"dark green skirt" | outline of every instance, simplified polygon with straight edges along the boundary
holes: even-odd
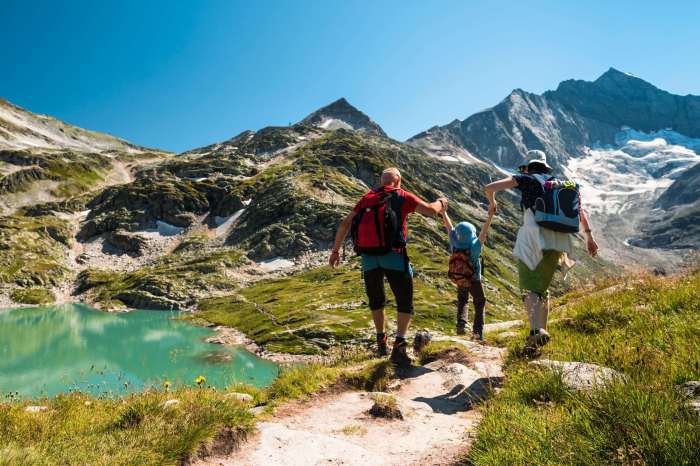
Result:
[[[535,270],[530,270],[522,260],[518,260],[519,285],[521,289],[534,292],[540,295],[545,295],[552,281],[553,276],[557,269],[561,255],[561,251],[551,250],[544,250],[542,259]]]

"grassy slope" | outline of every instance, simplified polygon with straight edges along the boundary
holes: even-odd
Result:
[[[387,364],[369,361],[365,372],[349,371],[340,365],[326,366],[313,365],[284,369],[271,387],[262,390],[243,385],[231,386],[226,392],[207,388],[185,388],[174,391],[151,391],[120,398],[96,398],[78,393],[59,396],[49,400],[0,400],[0,465],[29,464],[43,465],[64,464],[124,465],[129,464],[150,465],[179,464],[203,451],[211,451],[217,437],[226,434],[222,439],[230,446],[243,439],[254,430],[255,417],[247,409],[253,405],[262,406],[268,412],[281,403],[294,399],[304,398],[327,387],[343,378],[361,386],[374,386],[386,382],[387,372],[376,369]],[[232,392],[247,393],[253,396],[253,402],[242,402],[226,395]],[[26,412],[25,408],[32,405],[46,406],[49,410],[34,413]],[[366,355],[358,353],[349,356],[348,363],[365,361]],[[170,399],[180,400],[176,406],[165,408],[164,402]]]
[[[485,417],[467,463],[477,465],[524,464],[700,464],[700,418],[686,409],[681,398],[674,388],[676,384],[700,378],[700,272],[689,276],[668,279],[644,278],[613,284],[609,283],[602,289],[566,296],[554,316],[563,319],[551,325],[552,341],[543,350],[541,358],[596,363],[624,372],[628,380],[627,384],[615,384],[592,395],[575,393],[566,388],[558,374],[533,368],[518,356],[522,338],[511,340],[511,356],[507,368],[507,380],[503,391],[485,405]]]
[[[437,161],[414,149],[386,139],[364,138],[345,131],[336,131],[302,146],[282,166],[275,166],[243,182],[241,198],[256,198],[271,184],[282,178],[294,178],[296,200],[290,203],[291,210],[306,197],[331,204],[335,209],[335,221],[331,223],[330,232],[368,186],[376,183],[375,177],[384,166],[396,165],[402,168],[405,188],[429,200],[445,193],[451,200],[450,212],[454,222],[467,219],[479,225],[484,221],[482,185],[490,179],[487,172],[477,167],[457,163],[451,164]],[[358,262],[348,248],[349,264],[335,272],[323,267],[285,278],[259,282],[230,296],[200,300],[201,318],[214,323],[236,327],[269,350],[308,353],[320,352],[328,344],[361,340],[371,334],[371,320],[368,312]],[[409,253],[415,269],[416,326],[448,332],[453,330],[455,289],[446,276],[447,260],[447,239],[440,221],[415,215],[409,220],[410,240]],[[503,214],[495,221],[485,253],[485,279],[488,297],[487,320],[512,318],[520,315],[520,300],[514,263],[510,250],[520,213],[511,198],[504,198],[501,204]],[[602,264],[585,259],[569,282],[558,281],[554,288],[559,291],[601,272]],[[394,316],[390,294],[388,290],[390,319]],[[244,215],[241,229],[245,229],[247,220]],[[255,242],[267,240],[255,237]]]

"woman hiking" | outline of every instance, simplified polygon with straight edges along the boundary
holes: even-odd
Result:
[[[484,188],[491,210],[496,211],[497,207],[495,193],[513,188],[520,190],[523,210],[523,222],[518,232],[514,249],[514,254],[518,260],[519,283],[529,321],[530,331],[526,341],[526,348],[534,348],[546,344],[550,337],[547,331],[547,324],[549,309],[549,296],[548,289],[560,262],[566,271],[576,263],[568,258],[573,249],[571,233],[578,231],[579,220],[585,235],[588,254],[595,256],[599,248],[593,237],[585,211],[580,206],[580,197],[575,183],[559,181],[550,175],[552,168],[548,165],[545,153],[539,150],[529,150],[527,154],[527,162],[519,167],[520,173],[489,184]],[[561,187],[562,189],[575,187],[575,197],[572,201],[578,211],[576,217],[563,220],[570,223],[571,229],[554,227],[540,220],[548,214],[540,215],[545,208],[547,191],[554,192]]]

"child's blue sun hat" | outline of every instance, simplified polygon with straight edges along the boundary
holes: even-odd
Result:
[[[478,242],[478,238],[476,234],[476,229],[473,224],[466,222],[459,222],[454,228],[450,235],[454,247],[458,249],[468,249]]]

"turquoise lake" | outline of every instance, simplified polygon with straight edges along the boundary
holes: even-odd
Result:
[[[204,342],[207,337],[213,335],[212,330],[173,319],[177,312],[139,310],[125,313],[111,313],[98,311],[76,303],[57,306],[0,310],[0,394],[4,399],[10,392],[25,398],[53,396],[59,393],[78,390],[96,395],[118,395],[142,390],[148,387],[162,387],[165,380],[171,381],[173,388],[184,385],[195,386],[194,379],[202,374],[206,379],[206,385],[223,388],[238,381],[260,387],[269,385],[278,374],[278,366],[243,349]]]

